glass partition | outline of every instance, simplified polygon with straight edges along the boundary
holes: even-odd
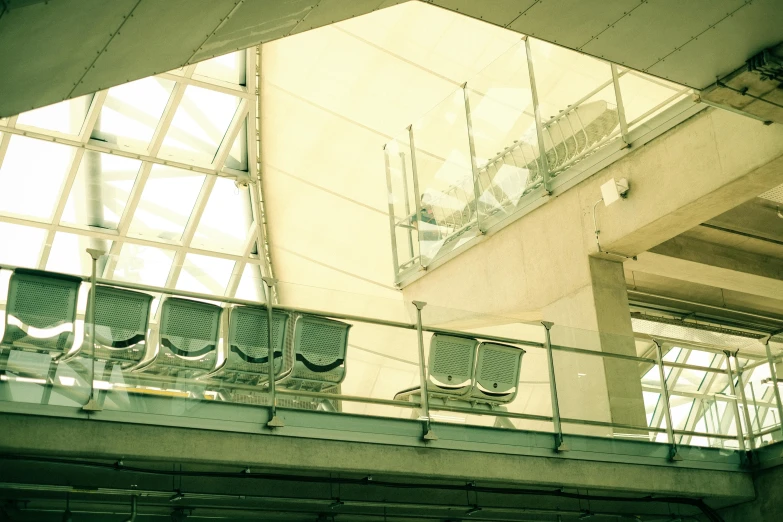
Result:
[[[477,169],[479,194],[478,213],[484,230],[531,201],[543,191],[543,174],[541,169],[536,128],[536,123],[525,42],[520,41],[467,83],[466,88],[468,94],[474,150],[474,162]]]
[[[410,147],[409,133],[403,133],[387,144],[385,151],[390,199],[389,212],[396,282],[408,280],[418,265],[426,267],[493,228],[507,224],[510,216],[533,209],[542,197],[566,186],[568,179],[617,159],[629,145],[645,143],[654,136],[653,130],[665,130],[680,122],[676,119],[697,104],[688,100],[689,89],[527,36],[506,51],[411,126],[414,149],[409,156],[399,154]]]
[[[404,272],[420,265],[419,250],[419,232],[420,210],[417,180],[414,176],[412,152],[410,145],[410,132],[406,130],[384,146],[384,153],[386,165],[386,174],[390,223],[392,234],[392,247],[397,272]]]
[[[98,280],[94,304],[87,277],[40,271],[9,270],[0,269],[5,295],[0,353],[0,402],[140,413],[153,423],[168,416],[190,417],[213,423],[226,411],[239,425],[258,423],[293,410],[392,418],[424,424],[424,433],[436,433],[445,423],[550,433],[562,442],[580,436],[629,441],[743,450],[779,440],[778,408],[769,385],[770,366],[755,353],[740,354],[729,371],[726,355],[718,348],[677,341],[651,341],[555,325],[526,322],[520,318],[406,302],[393,292],[354,293],[277,281],[278,302],[269,311],[260,301],[225,298],[205,287],[171,290],[139,284]],[[251,271],[243,271],[247,285],[263,293],[263,282]],[[616,451],[656,451],[652,445],[646,450],[618,445]],[[269,363],[270,334],[274,364]],[[41,290],[51,298],[37,299]]]
[[[413,125],[412,129],[416,165],[414,172],[418,179],[419,200],[418,205],[418,220],[414,225],[419,233],[419,249],[422,266],[427,266],[437,257],[452,251],[478,234],[479,225],[476,210],[476,198],[479,188],[474,179],[470,148],[468,124],[465,109],[465,91],[458,89]]]

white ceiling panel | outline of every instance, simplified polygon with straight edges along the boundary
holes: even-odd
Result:
[[[349,2],[342,0],[321,0],[320,2],[314,3],[313,7],[301,23],[297,25],[291,34],[295,34],[335,22],[335,21],[347,19],[376,10],[383,4],[391,4],[400,2],[384,2],[381,0],[356,0]]]
[[[138,0],[118,0],[110,2],[99,0],[73,0],[68,2],[56,2],[40,3],[20,8],[12,8],[0,15],[0,107],[0,115],[10,115],[46,105],[72,97],[71,91],[123,21],[126,14],[132,10]]]
[[[608,28],[600,35],[582,47],[582,51],[598,57],[611,56],[613,60],[623,63],[633,63],[636,69],[645,70],[714,25],[745,4],[745,0],[690,0],[686,2],[679,0],[658,0],[642,4]],[[658,32],[648,31],[649,27],[661,28]]]
[[[483,0],[480,2],[473,0],[431,0],[430,3],[470,16],[498,25],[505,27],[526,11],[533,5],[537,3],[537,0]]]
[[[579,48],[601,33],[632,10],[642,4],[642,0],[614,0],[610,2],[598,0],[539,0],[507,27],[510,29],[571,48]]]

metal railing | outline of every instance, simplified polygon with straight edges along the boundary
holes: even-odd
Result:
[[[514,85],[523,99],[515,106],[473,87],[472,80],[465,83],[449,99],[455,100],[443,116],[453,125],[465,124],[466,130],[450,137],[441,127],[448,127],[442,122],[437,122],[437,131],[432,131],[446,141],[453,140],[452,151],[463,148],[464,164],[456,164],[450,154],[424,146],[417,148],[414,138],[421,137],[421,130],[410,124],[404,137],[393,140],[384,146],[392,252],[397,283],[404,283],[416,269],[427,267],[473,237],[483,235],[512,215],[523,211],[535,199],[552,194],[556,179],[584,160],[613,143],[618,151],[629,147],[635,138],[631,131],[688,93],[688,88],[673,90],[671,85],[607,63],[594,61],[606,68],[607,78],[547,119],[540,117],[544,104],[539,98],[535,69],[542,63],[534,64],[531,38],[526,37],[520,45],[527,59],[525,85]],[[499,112],[516,116],[515,125],[524,120],[532,122],[523,135],[500,145],[494,154],[476,154],[476,140],[493,130],[493,123],[474,121],[477,107],[472,107],[471,94],[497,105]],[[660,84],[672,94],[628,120],[624,103],[622,82],[624,77]],[[436,180],[433,185],[421,184],[421,164],[433,161],[449,168],[448,181]],[[635,101],[634,92],[626,92],[626,97]],[[464,99],[464,107],[458,107],[457,98]],[[512,48],[511,56],[523,60]]]
[[[773,404],[762,405],[755,399],[748,401],[743,383],[743,374],[767,364],[773,380],[777,382],[775,367],[779,360],[773,356],[766,339],[766,356],[725,352],[714,357],[717,363],[706,366],[666,360],[663,353],[667,341],[656,340],[656,358],[583,348],[552,340],[553,323],[543,322],[544,342],[443,328],[427,324],[422,315],[427,303],[415,302],[415,322],[397,321],[359,315],[273,304],[268,305],[252,301],[96,278],[94,262],[92,277],[83,277],[92,294],[98,284],[162,295],[169,295],[217,303],[224,307],[236,305],[267,306],[267,312],[280,311],[416,332],[416,369],[423,392],[418,399],[408,401],[342,393],[339,388],[328,392],[309,391],[275,386],[270,364],[270,377],[267,382],[251,385],[221,379],[220,374],[208,373],[208,379],[176,377],[138,373],[125,375],[115,386],[96,375],[96,362],[92,311],[81,315],[85,320],[85,340],[80,353],[70,355],[61,365],[76,365],[89,375],[82,404],[85,411],[92,412],[102,409],[96,395],[112,389],[139,393],[168,394],[171,401],[190,399],[230,400],[221,398],[221,390],[227,389],[259,398],[255,403],[270,410],[268,427],[284,426],[284,422],[278,415],[281,397],[290,398],[293,405],[332,404],[328,411],[337,411],[342,402],[383,406],[422,412],[416,421],[421,423],[425,440],[436,440],[438,429],[432,411],[454,412],[464,415],[552,424],[555,451],[568,451],[567,431],[563,425],[608,428],[613,436],[637,438],[661,442],[659,435],[664,434],[674,460],[679,459],[678,446],[695,437],[718,441],[718,445],[725,447],[724,441],[734,441],[737,445],[730,448],[745,451],[754,449],[765,436],[783,434],[783,428],[779,421],[783,416],[783,407],[776,385]],[[510,411],[492,406],[480,408],[458,401],[429,404],[427,391],[428,365],[426,358],[424,333],[466,337],[543,351],[546,357],[551,413],[546,415]],[[654,425],[652,418],[644,425],[562,415],[563,393],[574,391],[567,386],[559,391],[558,386],[563,386],[563,368],[556,359],[573,367],[576,356],[628,363],[637,371],[657,368],[660,395],[656,408],[663,411],[666,426]],[[693,371],[726,376],[729,393],[711,393],[712,397],[731,408],[732,414],[724,417],[725,422],[733,422],[734,428],[697,429],[700,422],[694,421],[681,427],[675,426],[672,415],[672,396],[681,399],[693,394],[679,390],[667,371]],[[0,390],[9,383],[60,389],[74,386],[52,378],[33,379],[2,367],[0,371]],[[757,415],[756,432],[749,416],[750,408],[775,407],[778,414],[778,425],[762,427]],[[0,351],[6,361],[13,346],[4,345]],[[153,333],[157,325],[151,323],[148,337],[154,349]],[[607,397],[591,396],[584,400],[602,402]],[[102,253],[94,251],[89,253],[95,262]],[[16,267],[0,265],[0,269],[12,271]],[[709,412],[705,410],[698,419],[705,419]],[[747,362],[740,368],[740,357]],[[273,281],[265,281],[268,290]],[[641,403],[642,396],[633,400]]]

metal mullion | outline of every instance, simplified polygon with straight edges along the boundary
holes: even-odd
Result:
[[[255,234],[256,222],[252,222],[246,234],[243,249],[242,260],[236,262],[228,283],[224,296],[231,298],[235,297],[239,285],[245,268],[248,263],[244,258],[249,258],[253,248],[257,241]]]
[[[181,245],[177,250],[167,281],[166,287],[174,288],[181,272],[182,266],[184,264],[186,255],[199,224],[213,189],[216,182],[216,177],[212,176],[207,176],[203,183],[190,216],[183,232],[181,240]]]
[[[184,83],[177,83],[173,88],[146,152],[150,156],[156,156],[170,127],[178,107],[184,95],[185,87]],[[118,226],[118,233],[121,238],[126,237],[132,220],[141,198],[153,165],[149,162],[143,162]],[[105,278],[112,279],[123,241],[119,240],[112,244],[109,253],[109,259],[106,264],[103,274]],[[191,76],[196,66],[188,66],[185,70],[185,76]]]
[[[84,143],[71,137],[58,137],[53,133],[46,133],[0,125],[0,130],[5,141],[5,136],[17,135],[48,142],[66,145],[74,148],[114,155],[151,163],[173,167],[205,174],[233,178],[246,178],[248,173],[225,167],[217,170],[171,160],[164,160],[150,155],[130,152],[118,146],[89,138]]]
[[[261,57],[262,47],[258,45],[246,63],[253,66],[253,73],[247,76],[246,82],[249,86],[254,86],[255,100],[253,111],[254,132],[251,139],[250,129],[248,129],[248,141],[250,180],[251,205],[254,220],[256,224],[257,245],[259,256],[263,261],[263,277],[268,277],[273,282],[272,303],[279,303],[279,297],[277,285],[275,281],[268,226],[266,219],[265,199],[263,188],[263,171],[261,157],[261,101],[262,97],[261,84]]]
[[[84,149],[76,149],[73,157],[65,180],[61,189],[56,208],[51,220],[52,225],[59,225],[73,185],[79,169],[84,153]],[[56,228],[50,228],[47,233],[46,239],[41,249],[38,264],[38,269],[43,269],[46,267],[56,232]]]
[[[119,220],[117,232],[121,238],[127,236],[133,216],[139,203],[153,165],[144,161],[141,166],[127,203]],[[113,278],[113,275],[121,249],[123,240],[113,242],[108,254],[109,258],[104,269],[103,277],[109,279]]]
[[[212,167],[218,172],[222,170],[235,140],[240,133],[242,125],[246,125],[247,117],[249,113],[248,105],[252,105],[243,99],[240,103],[225,134],[212,163]]]
[[[79,141],[83,143],[87,143],[91,136],[108,94],[108,90],[102,90],[95,93],[92,100],[86,117],[79,135]]]
[[[191,76],[182,76],[166,72],[155,75],[156,77],[185,84],[231,95],[249,100],[254,100],[253,92],[246,87],[239,85],[235,87],[230,87],[228,83],[216,79],[214,83],[205,77],[194,78]]]
[[[244,258],[240,255],[191,247],[185,248],[178,244],[130,236],[120,236],[116,230],[102,230],[78,227],[79,226],[59,225],[29,220],[29,219],[0,215],[0,223],[9,223],[47,230],[52,230],[110,241],[127,243],[169,250],[182,250],[186,253],[208,256],[234,261],[244,261],[254,264],[263,264],[260,260],[254,257]]]
[[[7,132],[7,129],[14,129],[18,118],[18,115],[9,118],[6,126],[0,126],[0,132],[2,132],[2,136],[0,139],[0,167],[1,167],[6,153],[9,146],[12,133]]]

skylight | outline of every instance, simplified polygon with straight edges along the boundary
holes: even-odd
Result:
[[[250,193],[257,187],[246,182],[255,176],[255,163],[248,162],[248,139],[255,139],[246,126],[255,123],[255,103],[249,103],[247,68],[248,56],[255,66],[256,50],[236,52],[154,77],[141,79],[103,91],[0,120],[0,238],[14,247],[0,250],[0,264],[30,267],[83,275],[90,274],[91,262],[85,248],[101,248],[109,254],[99,262],[99,276],[123,281],[214,294],[233,294],[240,286],[245,296],[257,295],[250,285],[260,283],[260,273],[255,255],[255,233]]]

